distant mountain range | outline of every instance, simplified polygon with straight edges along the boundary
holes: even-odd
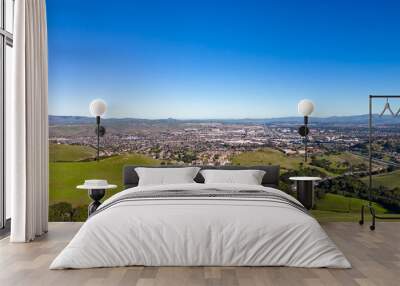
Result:
[[[138,124],[160,124],[165,123],[169,124],[190,123],[214,123],[237,124],[301,124],[304,118],[300,117],[282,117],[280,118],[273,118],[253,119],[249,118],[239,119],[192,119],[194,120],[186,119],[175,119],[171,118],[163,119],[151,119],[129,118],[112,118],[102,119],[103,123],[108,125],[127,124],[133,123]],[[366,113],[366,115],[341,116],[323,117],[310,117],[310,123],[314,124],[335,125],[367,125],[369,117]],[[61,116],[49,115],[49,125],[79,125],[94,124],[96,120],[92,117],[76,116]],[[394,117],[390,115],[385,115],[381,117],[375,113],[373,116],[373,123],[377,125],[383,125],[400,124],[400,117]]]

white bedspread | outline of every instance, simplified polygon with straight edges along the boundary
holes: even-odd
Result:
[[[276,266],[350,268],[350,264],[327,235],[314,218],[290,205],[257,199],[236,199],[228,198],[188,198],[182,199],[168,198],[121,202],[110,207],[89,218],[72,240],[51,264],[49,269],[105,267],[134,265],[157,266]],[[205,188],[213,188],[235,190],[264,190],[282,195],[294,201],[295,199],[279,190],[252,185],[202,184],[182,184],[180,185],[148,186],[128,189],[115,195],[104,202],[101,207],[106,206],[115,199],[131,192],[163,190],[201,190]]]

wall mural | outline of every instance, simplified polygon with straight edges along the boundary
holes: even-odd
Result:
[[[96,161],[97,140],[95,118],[85,117],[68,117],[50,116],[50,219],[58,221],[72,220],[76,221],[85,220],[87,213],[87,204],[91,201],[85,191],[74,189],[86,179],[107,179],[109,183],[116,184],[120,187],[108,193],[110,195],[122,189],[122,168],[124,164],[145,165],[239,165],[244,166],[277,164],[281,166],[280,189],[293,194],[293,187],[289,177],[299,175],[310,175],[324,178],[316,187],[316,203],[312,212],[319,220],[358,220],[360,205],[368,198],[367,186],[368,180],[368,151],[367,147],[368,131],[365,117],[351,117],[342,122],[336,118],[312,119],[309,141],[309,160],[305,164],[303,143],[297,129],[301,124],[301,119],[229,120],[178,120],[104,119],[103,124],[106,129],[106,134],[100,138],[100,160]],[[395,125],[381,123],[374,147],[376,154],[373,162],[374,182],[373,199],[377,204],[378,214],[398,210],[400,205],[400,190],[398,186],[399,171],[397,169],[400,163],[398,137],[391,139],[400,129]],[[386,122],[386,118],[376,120]]]
[[[118,187],[105,193],[107,197],[122,190],[122,167],[127,164],[144,165],[281,165],[280,188],[286,192],[295,195],[291,176],[308,175],[322,177],[316,187],[316,202],[311,212],[319,221],[358,221],[361,206],[368,197],[368,95],[373,91],[384,92],[400,91],[397,80],[392,73],[399,68],[398,52],[400,45],[389,36],[398,34],[395,25],[384,24],[365,33],[368,19],[376,16],[376,7],[361,14],[349,7],[341,8],[341,25],[333,25],[337,21],[329,6],[305,3],[295,9],[269,3],[250,4],[246,1],[231,3],[208,1],[184,4],[173,1],[129,1],[122,10],[119,3],[68,0],[48,2],[49,59],[49,81],[50,193],[49,212],[51,221],[84,221],[87,217],[87,206],[91,201],[85,190],[75,189],[87,179],[104,179]],[[372,201],[378,214],[400,211],[400,118],[389,113],[379,116],[386,102],[378,101],[374,110],[373,175]],[[309,118],[308,161],[304,162],[304,139],[297,131],[305,123],[297,109],[298,102],[307,97],[315,103],[315,109]],[[96,119],[88,105],[97,97],[107,102],[107,110],[101,118],[103,136],[99,137],[99,161],[96,160],[98,143]],[[390,102],[391,109],[395,114],[399,107],[398,102]],[[360,54],[360,44],[367,41]],[[391,46],[379,45],[386,40]],[[371,43],[373,36],[381,40]]]

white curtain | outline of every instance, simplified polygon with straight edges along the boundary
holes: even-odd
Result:
[[[5,151],[9,154],[6,158],[6,164],[10,169],[9,176],[11,192],[11,231],[10,242],[26,242],[30,241],[46,232],[48,227],[48,109],[47,105],[48,99],[48,63],[46,9],[45,0],[15,0],[14,47],[13,93],[10,102],[11,109],[7,114],[7,130],[6,136],[11,136]]]

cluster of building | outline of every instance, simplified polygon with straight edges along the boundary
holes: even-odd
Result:
[[[113,130],[113,127],[107,127],[107,133],[101,140],[101,156],[108,156],[134,152],[143,154],[162,161],[167,164],[225,165],[230,163],[230,158],[234,155],[242,152],[255,150],[264,147],[272,147],[281,151],[289,156],[302,154],[304,150],[303,138],[298,134],[298,125],[292,124],[248,124],[204,122],[200,123],[178,123],[161,125],[143,124],[134,129],[126,129],[120,128]],[[310,130],[308,149],[311,154],[318,154],[330,151],[348,151],[368,140],[368,128],[355,128],[351,126],[344,127],[311,125]],[[76,135],[73,131],[69,136],[67,131],[61,136],[51,136],[51,142],[65,144],[76,144],[96,147],[97,142],[95,135],[89,134]],[[55,126],[50,130],[54,130]]]

